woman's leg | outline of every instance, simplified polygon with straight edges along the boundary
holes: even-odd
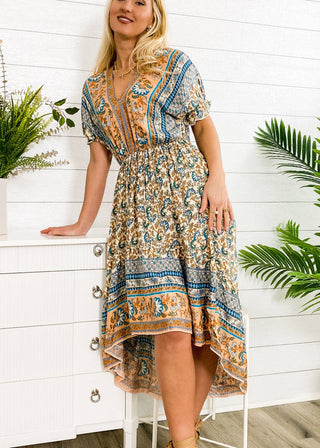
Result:
[[[166,333],[155,335],[155,363],[164,407],[172,440],[182,440],[194,436],[194,424],[196,420],[194,413],[194,401],[196,380],[195,375],[195,367],[191,343],[191,334],[179,331],[171,331]]]
[[[194,346],[192,342],[192,349],[194,358],[196,377],[196,381],[194,402],[194,406],[195,418],[197,419],[200,413],[206,399],[214,377],[219,359],[218,355],[211,350],[209,345],[205,345],[201,347]]]

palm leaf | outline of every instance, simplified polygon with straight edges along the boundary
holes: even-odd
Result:
[[[288,124],[287,132],[282,119],[279,126],[276,119],[273,118],[270,125],[265,120],[266,130],[258,127],[260,132],[256,131],[256,136],[254,138],[265,155],[269,158],[277,160],[277,167],[290,177],[307,184],[303,186],[315,188],[314,187],[320,185],[320,175],[316,177],[315,173],[320,174],[320,166],[316,141],[311,139],[311,136],[302,136],[300,130],[298,134],[294,128],[291,134],[291,128]]]
[[[288,245],[281,248],[270,247],[262,244],[256,244],[258,245],[245,246],[245,249],[239,250],[239,262],[245,270],[250,270],[252,274],[255,274],[257,278],[259,277],[263,280],[270,280],[272,285],[276,285],[275,287],[282,285],[286,280],[290,281],[293,277],[293,272],[298,272],[310,273],[310,267],[309,263],[299,251],[296,251]]]
[[[280,226],[280,225],[276,227],[276,229],[279,239],[286,244],[293,245],[297,246],[304,255],[305,261],[309,263],[310,270],[316,269],[315,272],[320,272],[320,246],[308,243],[310,238],[301,239],[299,236],[299,231],[300,225],[295,223],[291,220],[289,220],[284,227]]]
[[[309,310],[311,308],[316,306],[320,304],[320,293],[319,293],[307,302],[304,305],[304,306],[301,311],[302,312]],[[314,309],[313,310],[314,313],[320,311],[320,305],[318,308]]]
[[[283,288],[289,285],[285,298],[289,298],[304,297],[309,294],[320,290],[320,276],[318,268],[319,256],[319,248],[316,247],[310,250],[313,246],[306,242],[309,239],[301,240],[299,237],[299,226],[291,221],[289,221],[285,228],[278,227],[282,240],[287,243],[280,248],[271,247],[260,244],[248,246],[243,249],[239,250],[239,262],[246,271],[249,270],[251,274],[265,281],[270,280],[271,285],[275,288]],[[312,308],[320,304],[320,295],[318,300],[313,299],[306,303],[307,309]],[[297,246],[298,250],[294,249],[289,243]]]
[[[296,280],[291,282],[286,294],[285,298],[293,298],[300,297],[302,298],[312,293],[317,293],[314,297],[308,301],[303,305],[302,311],[310,310],[313,307],[313,313],[320,310],[320,308],[314,309],[314,307],[320,305],[320,292],[319,294],[320,286],[320,274],[309,275],[300,273],[293,273]]]

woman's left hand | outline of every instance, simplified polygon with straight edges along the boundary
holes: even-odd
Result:
[[[234,213],[228,195],[224,179],[224,175],[222,179],[217,175],[209,175],[209,176],[203,190],[201,204],[199,211],[201,213],[207,208],[209,200],[209,215],[208,224],[209,230],[213,229],[214,218],[216,217],[216,229],[217,233],[221,233],[222,223],[222,218],[224,223],[224,229],[227,231],[229,228],[229,224],[234,218]],[[215,214],[217,210],[218,214]],[[226,210],[228,207],[229,211]]]

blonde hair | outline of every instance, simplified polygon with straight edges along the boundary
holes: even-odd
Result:
[[[137,43],[130,55],[129,62],[129,66],[136,64],[136,68],[139,73],[164,72],[156,66],[157,59],[161,52],[167,48],[167,36],[168,20],[163,0],[151,0],[153,8],[153,23],[150,29],[139,36]],[[101,43],[93,73],[94,76],[111,67],[116,58],[116,50],[113,31],[110,26],[109,17],[110,6],[113,0],[107,0],[104,14],[105,20]]]

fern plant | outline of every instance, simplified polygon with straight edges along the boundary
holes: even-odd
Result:
[[[33,170],[69,163],[67,160],[61,161],[62,160],[52,162],[45,160],[49,157],[56,155],[57,151],[54,150],[28,157],[23,154],[29,150],[32,143],[37,143],[42,139],[49,135],[56,134],[64,125],[67,129],[75,126],[74,121],[65,115],[73,115],[79,111],[78,107],[67,108],[63,111],[61,107],[65,102],[67,98],[59,100],[54,103],[47,97],[42,96],[41,91],[43,84],[35,92],[29,85],[26,89],[13,91],[9,95],[6,89],[6,82],[3,57],[1,46],[2,41],[0,39],[0,56],[2,67],[2,93],[0,93],[0,178],[6,178],[10,175],[16,175],[21,171]],[[42,105],[49,105],[53,111],[42,115],[38,115],[38,111]],[[58,128],[48,128],[48,127],[53,120],[57,121]],[[14,100],[14,94],[19,94],[20,98]]]
[[[274,288],[282,288],[289,286],[284,298],[304,298],[312,293],[312,298],[307,300],[302,306],[301,312],[309,310],[313,313],[320,310],[320,246],[309,243],[310,238],[302,239],[299,234],[299,225],[290,219],[286,224],[276,226],[277,236],[283,244],[280,248],[276,248],[261,244],[247,246],[239,251],[239,264],[253,275],[265,281],[269,281]],[[320,206],[320,160],[316,142],[320,143],[319,139],[312,140],[310,136],[303,136],[294,129],[291,134],[290,124],[286,130],[282,119],[279,126],[276,119],[271,119],[271,126],[266,122],[266,131],[260,128],[255,139],[263,153],[269,158],[277,159],[277,166],[282,172],[299,181],[304,183],[303,187],[313,188],[318,196],[314,205]],[[319,237],[320,233],[316,232],[314,236]]]

